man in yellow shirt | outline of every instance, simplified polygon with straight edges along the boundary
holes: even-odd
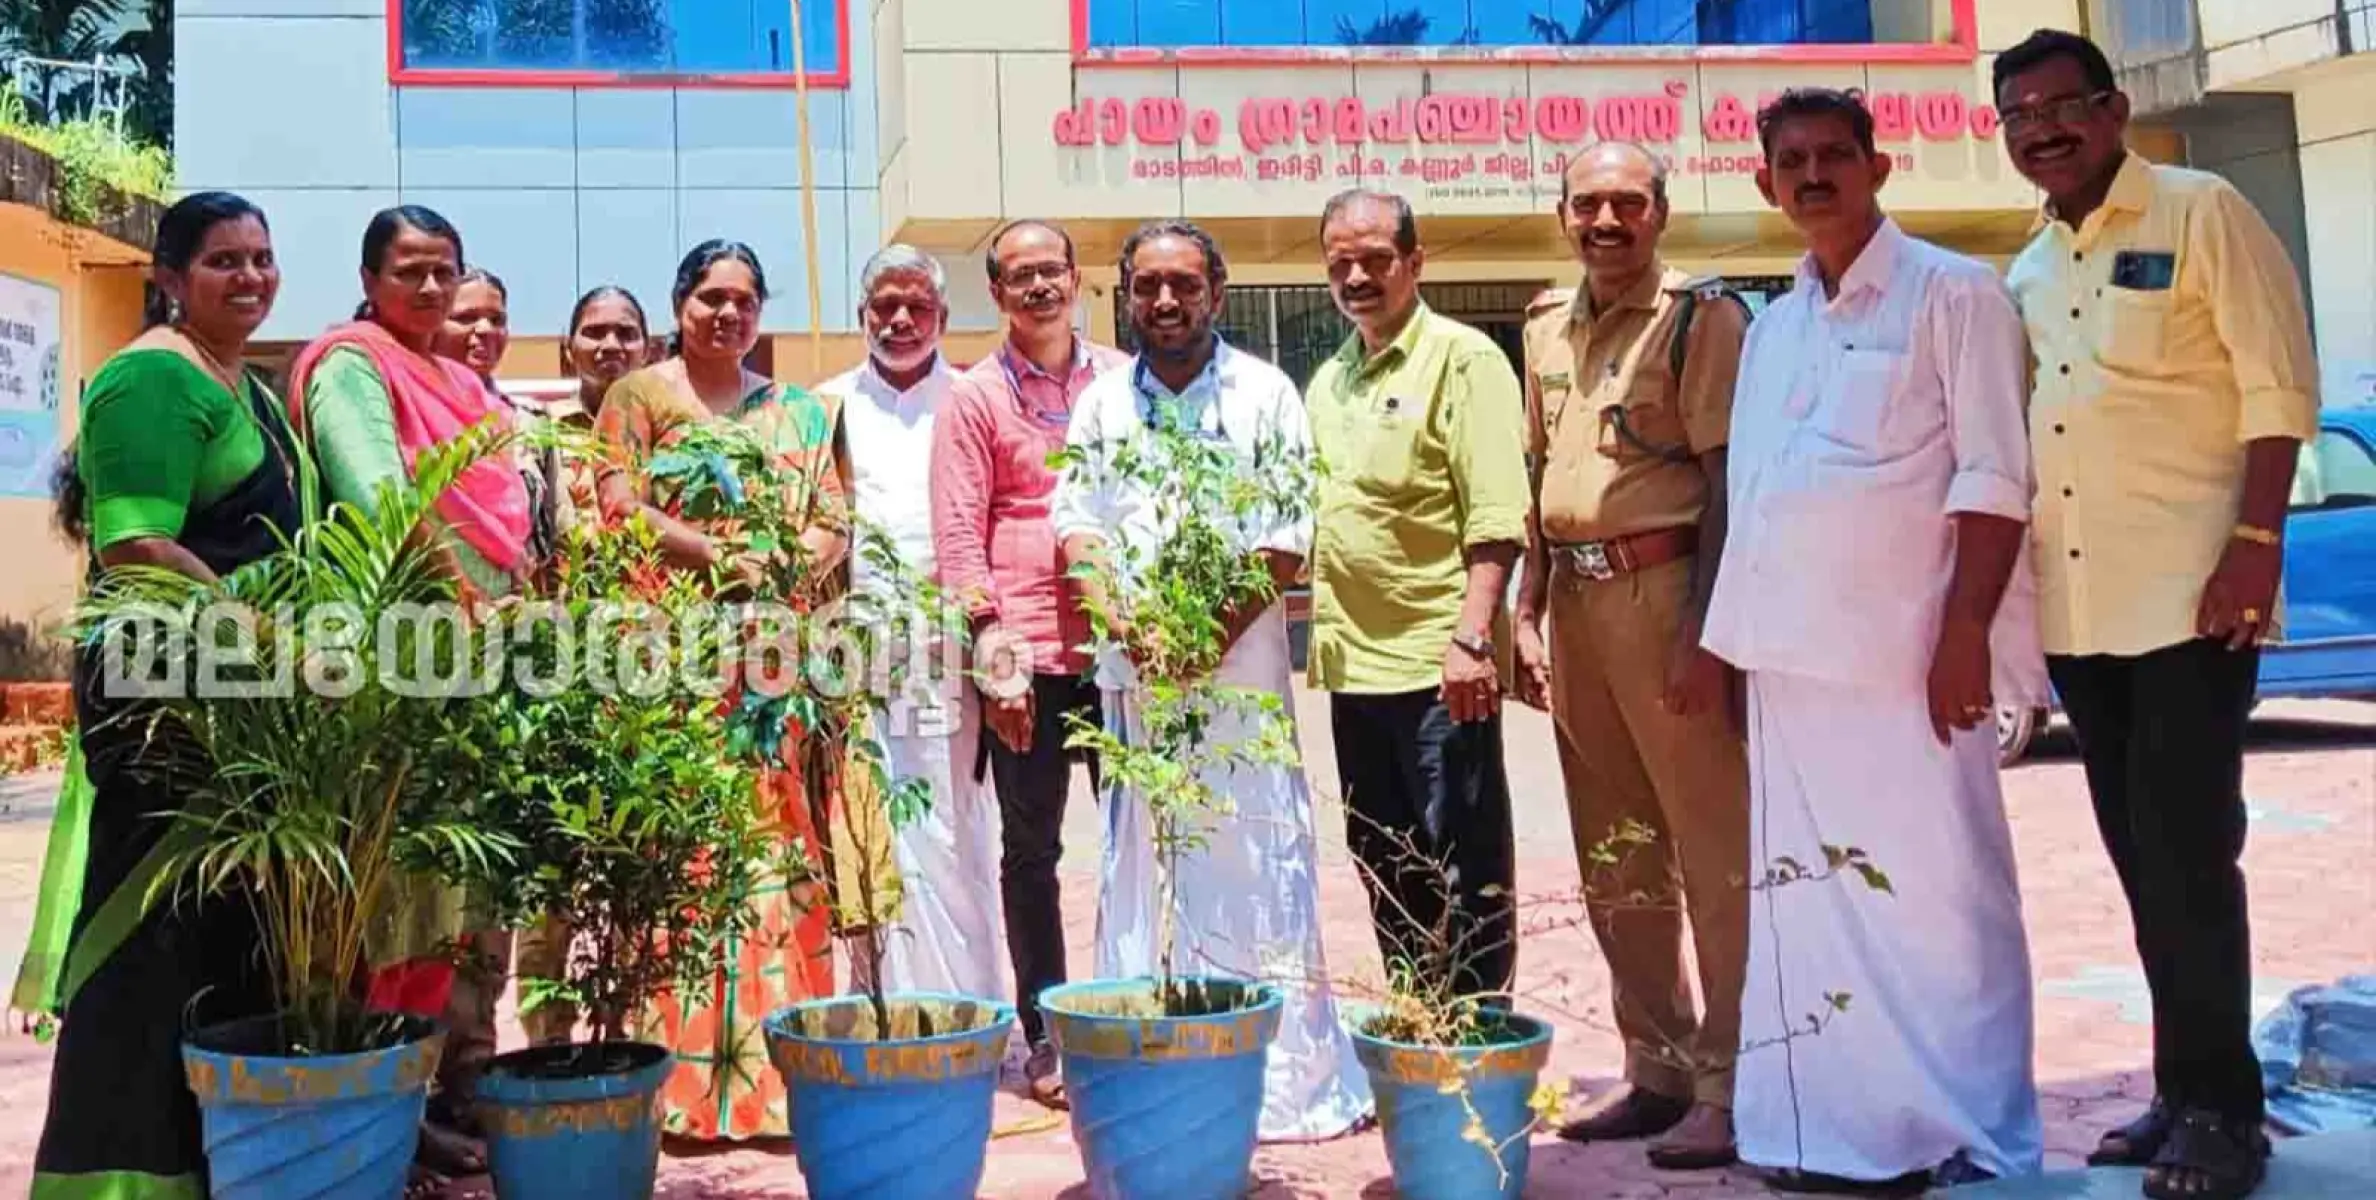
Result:
[[[2030,421],[2038,478],[2034,539],[2043,590],[2042,634],[2054,682],[2080,742],[2099,825],[2128,902],[2154,1005],[2156,1100],[2145,1116],[2104,1136],[2091,1162],[2147,1166],[2144,1194],[2167,1200],[2229,1200],[2257,1187],[2268,1151],[2261,1077],[2249,1040],[2251,959],[2240,855],[2243,846],[2242,759],[2261,642],[2277,619],[2284,517],[2298,449],[2316,431],[2317,379],[2298,278],[2282,244],[2237,190],[2212,174],[2151,165],[2122,147],[2129,106],[2102,51],[2074,34],[2041,30],[1993,64],[1996,93],[2012,163],[2047,195],[2045,219],[2010,271],[2036,364]]]
[[[1320,232],[1333,298],[1358,331],[1316,373],[1306,394],[1314,444],[1325,471],[1316,523],[1309,672],[1312,684],[1332,692],[1332,729],[1352,848],[1370,893],[1374,926],[1388,964],[1409,963],[1420,986],[1451,995],[1505,994],[1514,973],[1513,842],[1499,711],[1501,684],[1494,636],[1511,570],[1525,541],[1528,498],[1520,383],[1505,353],[1485,334],[1430,312],[1417,290],[1424,259],[1411,206],[1398,196],[1355,190],[1330,200]]]

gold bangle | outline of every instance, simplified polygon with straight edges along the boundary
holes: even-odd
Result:
[[[2232,532],[2234,538],[2263,546],[2272,547],[2279,545],[2281,540],[2281,534],[2262,527],[2246,524],[2237,524]]]

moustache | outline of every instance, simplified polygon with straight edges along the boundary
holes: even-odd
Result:
[[[1057,289],[1047,286],[1037,286],[1025,293],[1024,302],[1027,307],[1037,308],[1061,302],[1061,295]]]
[[[1632,245],[1635,240],[1631,234],[1620,230],[1602,230],[1589,232],[1584,239],[1589,245],[1608,247],[1623,247]]]
[[[2025,156],[2035,155],[2040,153],[2068,149],[2076,149],[2079,143],[2077,139],[2066,137],[2055,137],[2032,144],[2022,151]]]
[[[1795,194],[1795,199],[1802,204],[1815,200],[1827,200],[1835,198],[1838,194],[1836,186],[1827,184],[1808,184],[1800,187]]]

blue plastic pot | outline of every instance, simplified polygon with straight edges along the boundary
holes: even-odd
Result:
[[[661,1136],[659,1093],[674,1063],[666,1048],[636,1041],[538,1047],[493,1058],[476,1086],[474,1109],[484,1130],[496,1195],[512,1200],[552,1197],[573,1200],[645,1200],[653,1194]]]
[[[212,1026],[189,1035],[183,1046],[185,1076],[199,1103],[213,1198],[227,1200],[384,1200],[401,1194],[414,1153],[430,1082],[443,1048],[444,1031],[425,1018],[405,1018],[402,1043],[367,1053],[297,1057],[265,1052],[285,1045],[278,1015]]]
[[[978,1194],[991,1129],[993,1100],[1013,1018],[1011,1005],[955,995],[911,994],[887,998],[894,1038],[877,1040],[872,1006],[865,997],[840,997],[797,1004],[770,1014],[764,1025],[772,1062],[787,1084],[795,1152],[812,1200],[897,1197],[901,1200],[969,1200]]]
[[[1235,1200],[1247,1191],[1263,1101],[1264,1060],[1281,1022],[1283,997],[1275,987],[1236,980],[1183,979],[1180,985],[1241,1001],[1241,1007],[1214,1016],[1152,1017],[1125,1015],[1154,997],[1154,979],[1092,981],[1050,987],[1038,1000],[1062,1059],[1074,1133],[1092,1192],[1103,1200]]]
[[[1361,1032],[1366,1012],[1348,1015],[1357,1056],[1371,1081],[1397,1194],[1410,1200],[1516,1200],[1523,1193],[1529,1165],[1529,1136],[1537,1116],[1528,1105],[1551,1050],[1551,1026],[1544,1021],[1513,1014],[1505,1017],[1511,1040],[1487,1046],[1443,1048],[1388,1041]],[[1473,1106],[1499,1154],[1462,1138]]]

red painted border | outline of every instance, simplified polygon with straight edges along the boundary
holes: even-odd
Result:
[[[800,85],[800,77],[790,72],[660,73],[572,70],[489,68],[407,68],[403,62],[402,0],[387,0],[387,63],[390,83],[401,86],[508,88],[567,87],[636,89],[690,87],[726,89],[792,89]],[[847,90],[851,85],[852,53],[849,6],[856,0],[825,0],[836,5],[837,68],[830,73],[807,72],[807,87],[820,90]]]
[[[1094,49],[1089,44],[1089,0],[1070,0],[1073,59],[1078,68],[1169,66],[1207,68],[1270,68],[1353,63],[1422,65],[1432,67],[1665,63],[1864,64],[1884,65],[1968,63],[1978,58],[1976,0],[1951,0],[1952,41],[1944,44],[1911,44],[1572,48],[1544,46],[1465,51],[1426,49],[1295,47],[1230,47]]]

